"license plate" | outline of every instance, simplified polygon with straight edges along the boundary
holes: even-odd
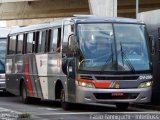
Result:
[[[113,95],[111,96],[123,96],[125,94],[121,92],[115,92],[111,94]]]

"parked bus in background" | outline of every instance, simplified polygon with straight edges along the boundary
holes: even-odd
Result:
[[[148,33],[149,33],[151,37],[152,35],[153,43],[151,47],[153,48],[152,56],[153,70],[153,81],[154,79],[152,89],[153,89],[152,92],[153,93],[152,96],[152,102],[155,103],[159,103],[160,101],[160,18],[159,13],[160,15],[160,10],[153,10],[151,11],[144,12],[139,14],[139,19],[143,20],[146,24],[147,25]]]
[[[113,18],[90,16],[76,16],[71,18],[67,18],[62,20],[24,27],[12,29],[8,37],[7,53],[6,60],[6,86],[8,91],[16,95],[22,95],[22,100],[26,103],[31,102],[34,98],[45,99],[49,99],[57,101],[61,101],[62,106],[64,109],[68,109],[71,103],[96,104],[97,103],[115,103],[118,109],[126,109],[130,103],[145,103],[150,101],[151,97],[151,90],[152,82],[151,67],[149,43],[149,38],[144,23],[135,19],[119,18]]]
[[[9,30],[11,29],[8,28],[0,28],[0,90],[6,91],[5,90],[5,62],[6,50],[7,36],[9,34]]]

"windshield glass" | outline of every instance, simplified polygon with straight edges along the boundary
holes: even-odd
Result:
[[[5,59],[6,45],[6,39],[0,39],[0,73],[4,73],[5,71]]]
[[[79,70],[94,71],[129,71],[148,70],[150,69],[149,62],[148,50],[146,46],[146,40],[148,39],[146,31],[144,25],[134,24],[120,24],[102,23],[98,23],[94,24],[78,24],[78,38],[80,46],[79,69]]]

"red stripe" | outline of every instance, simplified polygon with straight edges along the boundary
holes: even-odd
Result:
[[[84,82],[93,83],[94,84],[96,88],[104,88],[102,89],[107,88],[108,88],[112,82],[111,80],[92,80],[82,79],[78,79],[78,81]]]
[[[27,89],[28,87],[29,96],[33,96],[33,92],[30,78],[29,73],[28,62],[29,61],[25,60],[25,71],[24,69],[25,73],[25,74],[27,82]]]

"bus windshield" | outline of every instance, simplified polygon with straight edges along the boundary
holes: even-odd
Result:
[[[147,33],[145,27],[145,25],[139,24],[127,24],[113,23],[115,24],[107,23],[96,23],[91,24],[78,24],[77,30],[78,32],[78,38],[80,46],[79,69],[79,70],[90,71],[137,71],[150,70],[150,66],[149,51],[147,46],[148,36],[147,38]]]
[[[0,73],[5,73],[5,60],[6,46],[6,39],[0,39]]]

